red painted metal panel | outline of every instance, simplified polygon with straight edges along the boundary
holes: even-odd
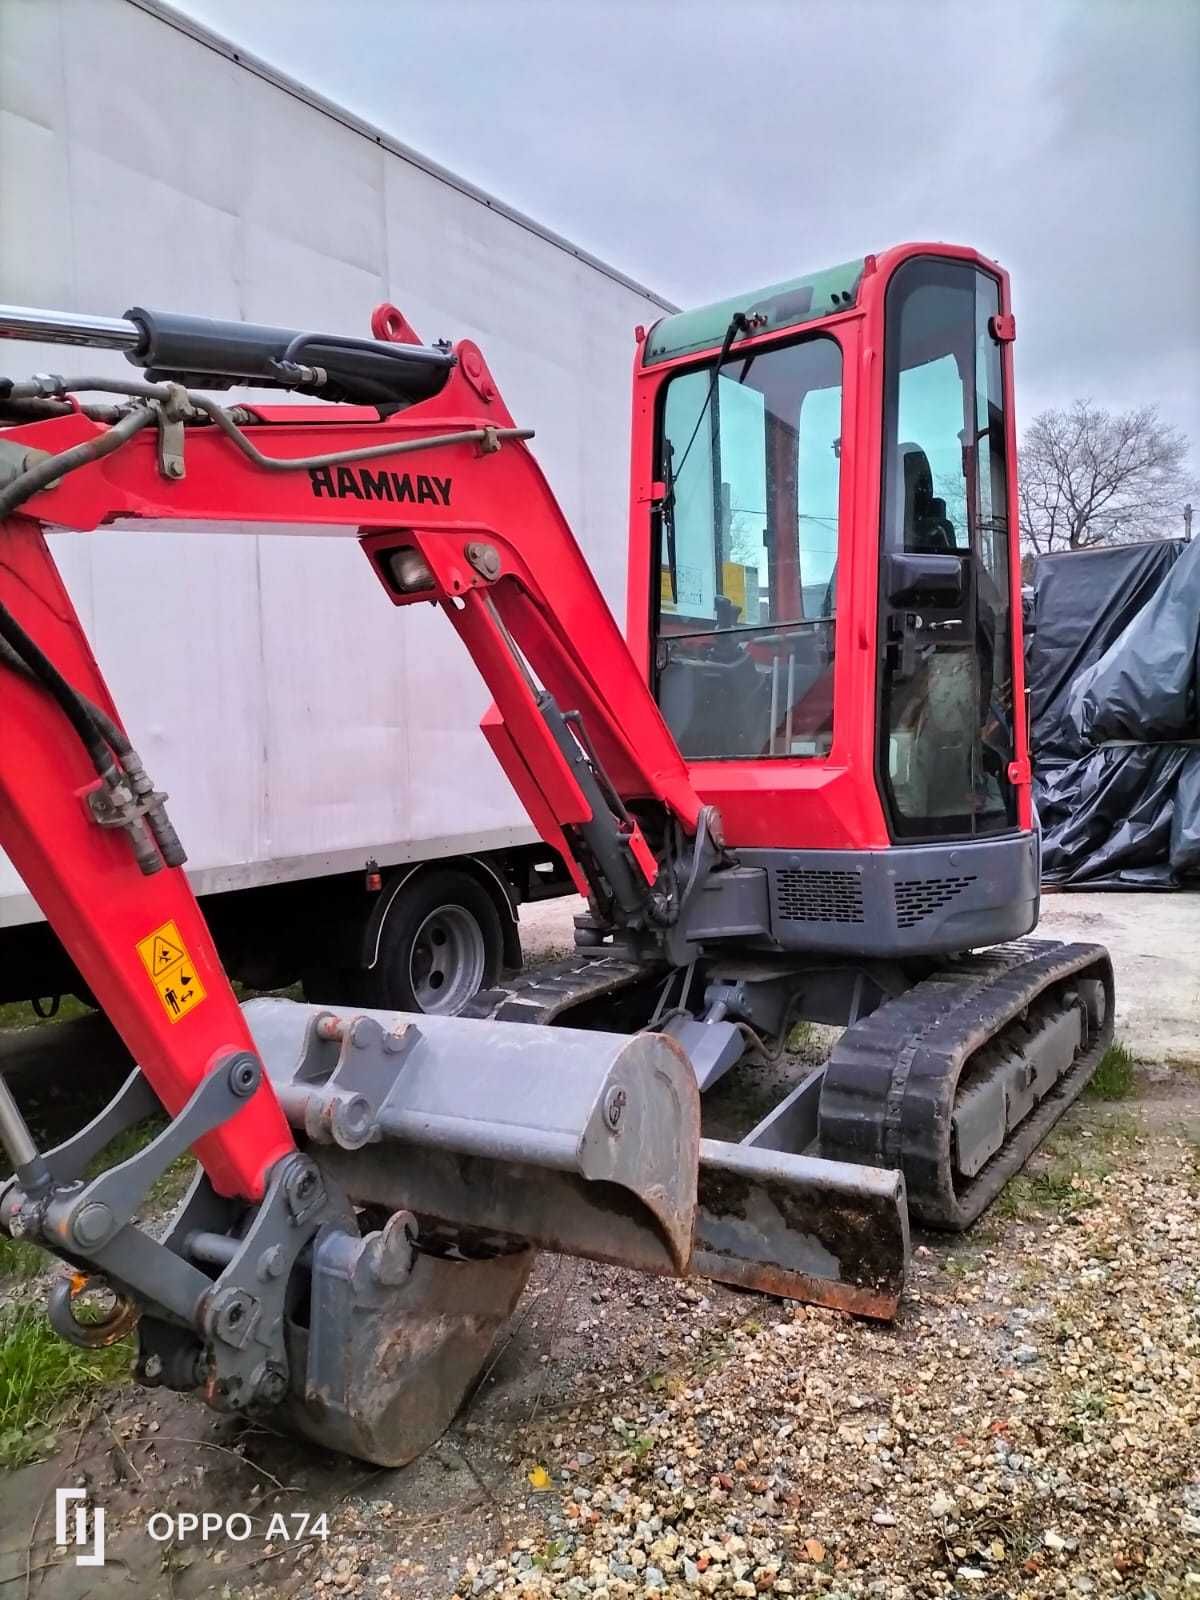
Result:
[[[214,1065],[235,1052],[256,1052],[183,869],[164,868],[151,877],[142,876],[123,832],[99,828],[86,807],[85,796],[98,782],[87,756],[61,710],[44,691],[15,671],[5,670],[0,698],[0,843],[169,1113],[177,1113]],[[115,718],[117,713],[38,526],[23,517],[0,524],[0,599],[75,687]],[[268,1170],[295,1142],[266,1081],[241,1111],[197,1145],[197,1152],[219,1193],[258,1199]],[[173,957],[174,936],[163,947],[165,977],[180,974],[180,986],[155,981],[137,946],[171,923],[187,965]],[[195,982],[204,992],[199,1001],[183,998]],[[196,693],[205,692],[199,673]]]

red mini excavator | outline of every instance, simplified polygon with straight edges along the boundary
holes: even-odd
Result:
[[[542,1247],[661,1273],[692,1273],[877,1317],[893,1315],[903,1287],[910,1218],[961,1230],[993,1199],[1085,1083],[1112,1035],[1112,974],[1102,948],[1025,940],[1038,915],[1038,868],[1022,682],[1009,285],[997,265],[966,248],[911,244],[640,329],[634,380],[628,627],[623,637],[477,347],[420,346],[398,311],[380,307],[367,340],[132,310],[118,320],[0,309],[0,334],[124,350],[141,377],[47,376],[0,384],[0,841],[138,1066],[110,1106],[58,1148],[42,1152],[0,1080],[0,1131],[14,1171],[0,1195],[0,1227],[51,1249],[74,1269],[51,1292],[50,1318],[65,1338],[96,1344],[138,1325],[140,1380],[203,1392],[218,1408],[268,1411],[298,1432],[380,1463],[407,1461],[445,1427]],[[409,1015],[264,998],[238,1006],[184,875],[184,849],[115,709],[42,534],[127,520],[317,525],[358,540],[393,605],[438,604],[495,697],[482,730],[537,827],[588,899],[572,958],[473,1000],[463,1016]],[[702,1137],[700,1096],[726,1074],[780,1057],[801,1018],[844,1029],[824,1066],[799,1077],[738,1142]],[[201,1170],[161,1239],[137,1220],[155,1176],[191,1146]],[[94,1155],[150,1110],[166,1111],[165,1131],[121,1164],[86,1178]],[[221,405],[210,393],[237,384],[294,391],[318,403]],[[97,1283],[111,1293],[107,1317],[84,1321],[78,1296]]]

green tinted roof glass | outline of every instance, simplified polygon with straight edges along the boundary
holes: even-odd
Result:
[[[865,265],[863,257],[847,263],[758,290],[754,290],[699,309],[682,312],[660,320],[650,332],[643,364],[650,365],[721,345],[733,315],[738,311],[766,318],[754,332],[761,333],[818,319],[849,307],[855,301]]]

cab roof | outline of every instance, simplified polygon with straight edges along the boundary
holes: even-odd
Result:
[[[865,267],[865,256],[854,260],[692,310],[665,317],[653,326],[646,341],[643,365],[648,366],[720,346],[734,314],[760,315],[765,319],[756,332],[766,332],[811,321],[848,308],[855,302]]]

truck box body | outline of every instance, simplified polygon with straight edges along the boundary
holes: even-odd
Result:
[[[628,396],[634,325],[656,321],[668,304],[552,234],[153,0],[0,0],[0,301],[114,316],[134,305],[363,336],[376,303],[394,300],[424,338],[478,340],[519,424],[537,429],[533,447],[617,615],[622,615],[628,469]],[[445,857],[522,845],[535,835],[476,726],[488,696],[447,622],[432,608],[393,609],[353,540],[300,529],[265,535],[211,526],[165,533],[146,527],[51,536],[54,553],[128,728],[156,782],[168,790],[195,889],[205,895]],[[21,378],[35,371],[134,375],[119,353],[14,343],[0,346],[0,371]],[[39,914],[10,865],[0,857],[0,929],[31,923]]]

